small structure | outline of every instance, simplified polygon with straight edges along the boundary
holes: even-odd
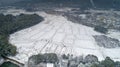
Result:
[[[34,67],[47,67],[46,63],[41,63],[37,65],[34,65]]]
[[[60,63],[60,67],[68,67],[68,60],[64,60],[62,59]]]
[[[29,65],[27,66],[32,67],[54,67],[54,64],[52,63],[40,63],[36,65],[35,64]]]
[[[52,63],[47,63],[47,67],[54,67],[54,64]]]

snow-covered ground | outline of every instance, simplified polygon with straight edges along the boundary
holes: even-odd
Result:
[[[103,60],[106,56],[110,56],[112,59],[116,60],[120,60],[120,49],[118,48],[111,49],[101,48],[98,46],[93,37],[93,35],[102,35],[99,33],[94,31],[93,28],[89,27],[79,24],[77,24],[67,20],[66,18],[60,15],[55,15],[49,14],[42,12],[33,12],[34,13],[36,13],[44,17],[45,19],[44,21],[36,25],[26,29],[24,29],[13,34],[11,34],[10,39],[10,43],[18,47],[17,48],[18,53],[15,57],[11,57],[21,62],[26,62],[31,55],[34,55],[40,53],[49,53],[66,54],[72,54],[76,56],[80,55],[87,56],[85,55],[91,54],[95,55],[100,59],[98,60]],[[15,15],[18,15],[18,13],[22,13],[32,14],[32,12],[30,13],[30,12],[21,11],[11,12],[13,11],[12,9],[10,13],[10,11],[7,13],[5,14],[9,14],[11,13]]]
[[[4,59],[0,58],[0,65],[4,63],[6,61]]]
[[[120,31],[110,30],[108,36],[112,38],[118,39],[120,42]]]
[[[54,64],[50,63],[47,63],[47,67],[54,67]]]

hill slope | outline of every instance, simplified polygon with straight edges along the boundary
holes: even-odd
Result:
[[[49,53],[66,54],[72,54],[76,56],[80,55],[84,55],[85,56],[89,54],[91,54],[96,55],[99,59],[100,60],[104,59],[107,55],[108,56],[115,60],[120,60],[119,54],[120,49],[118,48],[107,48],[99,47],[96,42],[93,36],[96,35],[102,35],[99,33],[94,31],[93,28],[88,27],[80,24],[77,24],[67,20],[66,18],[60,15],[53,15],[42,12],[35,12],[38,14],[44,17],[45,19],[46,20],[41,23],[32,27],[22,30],[11,35],[10,40],[10,42],[16,46],[17,46],[19,53],[13,58],[15,59],[22,62],[26,62],[31,55],[34,55],[40,53]],[[26,13],[28,12],[24,12],[22,13]]]

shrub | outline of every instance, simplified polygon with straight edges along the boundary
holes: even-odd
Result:
[[[69,56],[68,56],[64,54],[62,56],[63,59],[69,59]]]
[[[99,32],[102,33],[106,34],[108,31],[108,29],[104,27],[100,26],[96,26],[94,29],[94,30]]]
[[[34,62],[34,64],[45,63],[54,63],[58,62],[58,58],[56,54],[52,53],[45,53],[47,54],[42,54],[34,55],[29,58],[29,62],[30,60]]]
[[[87,55],[84,60],[85,63],[91,63],[98,62],[98,58],[96,56],[92,55]]]
[[[106,59],[100,63],[102,66],[107,67],[115,67],[114,62],[111,58],[110,60],[110,57],[106,57]]]

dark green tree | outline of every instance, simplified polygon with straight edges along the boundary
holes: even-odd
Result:
[[[100,63],[100,65],[102,65],[104,67],[115,67],[114,61],[109,57],[106,57],[105,60]]]

